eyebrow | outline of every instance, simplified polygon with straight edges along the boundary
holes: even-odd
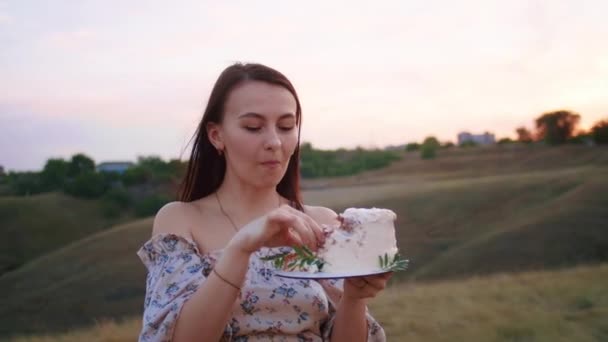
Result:
[[[266,118],[262,115],[258,113],[251,112],[247,112],[238,116],[238,118],[252,117],[257,118],[264,119]],[[279,118],[279,120],[290,117],[293,117],[295,120],[295,115],[292,113],[284,113],[286,114],[282,114]]]

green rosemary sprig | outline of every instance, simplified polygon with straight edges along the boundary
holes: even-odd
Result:
[[[399,271],[406,270],[410,261],[406,259],[402,259],[398,253],[393,256],[392,261],[386,252],[384,256],[378,256],[379,260],[380,266],[383,270],[392,271]]]
[[[292,253],[286,252],[284,253],[279,253],[272,255],[259,258],[263,261],[270,261],[272,262],[274,267],[278,269],[282,269],[285,262],[285,258]]]
[[[288,252],[280,253],[260,258],[264,261],[272,261],[275,268],[289,271],[300,270],[310,267],[315,266],[318,272],[322,271],[323,267],[326,263],[323,259],[319,258],[306,246],[293,246],[293,252]]]

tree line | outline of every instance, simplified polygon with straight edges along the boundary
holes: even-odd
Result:
[[[517,136],[515,140],[508,138],[502,138],[497,141],[498,146],[513,143],[533,144],[532,143],[554,146],[566,144],[588,144],[601,145],[608,144],[608,119],[601,120],[597,122],[587,131],[578,129],[581,117],[580,114],[566,110],[560,110],[544,113],[534,120],[534,129],[529,129],[524,126],[517,127],[515,131]],[[429,136],[421,143],[414,142],[406,145],[406,151],[420,151],[421,158],[426,159],[430,159],[435,158],[438,149],[455,147],[453,142],[440,143],[438,139],[433,136]],[[473,147],[477,145],[475,142],[469,141],[460,145],[460,147]]]
[[[175,192],[186,170],[187,163],[174,159],[167,162],[157,156],[138,157],[137,162],[122,173],[116,172],[97,171],[97,166],[94,159],[82,153],[73,155],[70,159],[54,158],[48,159],[40,172],[11,172],[0,177],[0,195],[25,196],[56,191],[62,192],[71,196],[87,199],[100,199],[103,211],[109,217],[115,217],[126,209],[133,209],[135,216],[145,216],[153,214],[165,203],[175,198]],[[381,168],[400,158],[399,154],[393,151],[357,149],[322,150],[316,149],[309,143],[302,143],[301,148],[301,174],[305,178],[328,177],[350,175],[367,170]]]
[[[109,215],[119,211],[118,209],[131,206],[140,215],[146,215],[154,212],[158,204],[167,200],[166,189],[159,191],[153,190],[168,184],[177,185],[186,171],[186,163],[174,158],[167,162],[156,156],[139,157],[136,163],[123,173],[109,172],[97,172],[95,160],[80,152],[67,160],[60,158],[49,158],[41,172],[10,172],[6,174],[0,173],[0,194],[22,196],[54,191],[60,191],[76,197],[93,199],[101,198],[105,209]],[[353,149],[322,150],[314,148],[311,143],[302,143],[300,147],[301,153],[300,168],[303,178],[346,176],[387,166],[394,161],[400,159],[400,150],[364,149],[360,147]],[[535,119],[535,131],[522,127],[516,128],[517,140],[505,138],[498,140],[499,145],[513,143],[558,145],[569,143],[583,143],[608,144],[608,120],[598,121],[588,132],[578,130],[580,115],[570,111],[561,110],[542,114]],[[419,151],[423,159],[434,158],[438,149],[456,147],[452,142],[441,143],[437,138],[430,136],[420,143],[406,144],[405,151]],[[464,148],[474,146],[476,143],[469,142],[459,146]]]

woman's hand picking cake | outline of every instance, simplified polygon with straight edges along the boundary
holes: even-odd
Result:
[[[396,214],[392,210],[377,208],[349,208],[337,217],[341,225],[331,226],[324,226],[326,237],[325,244],[315,253],[304,247],[294,247],[294,252],[270,256],[264,259],[272,260],[277,268],[289,271],[299,271],[333,273],[371,273],[381,271],[396,271],[406,269],[408,261],[400,258],[396,242],[395,227]]]

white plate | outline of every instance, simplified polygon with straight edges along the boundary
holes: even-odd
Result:
[[[375,275],[387,273],[392,271],[381,270],[369,272],[339,272],[335,273],[327,272],[321,272],[311,273],[307,272],[285,271],[275,271],[274,275],[281,277],[287,278],[302,279],[335,279],[357,277]]]

